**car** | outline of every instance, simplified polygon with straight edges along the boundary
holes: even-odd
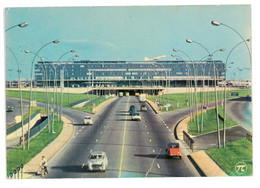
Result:
[[[182,154],[181,149],[179,143],[169,143],[167,146],[166,152],[166,156],[167,158],[172,157],[172,158],[175,157],[179,157],[180,160],[182,158]]]
[[[129,109],[129,113],[130,115],[134,115],[137,111],[135,106],[133,105],[131,105]]]
[[[141,121],[141,117],[139,113],[134,113],[132,117],[132,120],[135,121]]]
[[[92,117],[90,116],[85,116],[83,123],[85,125],[93,125]]]
[[[13,112],[14,111],[14,107],[10,105],[8,107],[7,105],[7,110],[5,111],[9,112]]]
[[[247,95],[246,98],[246,100],[251,101],[252,99],[253,98],[249,95]]]
[[[107,168],[108,164],[108,159],[106,153],[102,151],[94,151],[92,152],[91,152],[88,158],[87,164],[86,167],[87,165],[87,170],[90,171],[101,171],[105,172]]]
[[[147,111],[147,109],[146,105],[142,104],[140,110],[141,111]]]

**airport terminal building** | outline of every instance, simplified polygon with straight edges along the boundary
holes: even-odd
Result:
[[[196,78],[198,85],[202,85],[202,80],[205,80],[210,86],[214,86],[214,78],[218,81],[223,81],[225,77],[225,65],[221,60],[213,61],[194,62],[180,61],[85,61],[65,61],[61,62],[51,61],[40,61],[35,64],[35,81],[37,86],[43,86],[47,79],[49,85],[53,86],[55,80],[59,86],[61,79],[65,87],[90,87],[88,86],[97,87],[120,87],[137,86],[152,87],[156,86],[169,87],[184,87],[189,81],[193,82]]]

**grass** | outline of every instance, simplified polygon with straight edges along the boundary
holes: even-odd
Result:
[[[203,115],[203,130],[202,132],[198,132],[197,129],[196,121],[196,117],[199,117],[199,125],[200,127],[201,119],[201,114],[195,117],[195,121],[193,121],[189,122],[188,127],[188,132],[192,135],[196,136],[197,135],[203,134],[215,131],[217,131],[216,114],[215,107],[214,109],[208,110],[206,114],[205,112]],[[238,124],[234,121],[227,115],[226,118],[226,128],[234,126]],[[220,118],[219,120],[220,130],[224,129],[223,128],[223,122]],[[223,111],[223,107],[220,107],[218,112]]]
[[[100,97],[96,95],[83,94],[71,93],[63,93],[62,104],[62,106],[66,107],[70,107],[70,104],[83,99],[94,99]],[[41,92],[37,91],[36,94],[36,100],[40,102],[46,103],[46,92]],[[12,90],[6,90],[6,96],[9,97],[18,98],[20,97],[19,92],[20,91]],[[22,98],[25,99],[29,100],[30,98],[30,91],[22,91]],[[52,104],[53,92],[48,92],[49,103]],[[55,103],[57,102],[56,100],[58,100],[58,105],[60,102],[60,93],[57,93],[57,97],[55,92]],[[32,95],[33,100],[35,100],[35,93],[33,90]]]
[[[92,113],[93,109],[91,104],[90,104],[85,107],[76,107],[73,109],[75,109],[86,112]],[[103,98],[94,102],[94,103],[96,107],[100,104],[106,101],[107,100],[112,99],[110,97],[108,98]]]
[[[231,142],[227,144],[225,148],[213,148],[206,151],[206,152],[220,167],[222,169],[230,176],[250,176],[253,174],[252,153],[252,142],[247,140],[246,138],[242,138],[242,139]],[[238,174],[235,167],[238,162],[244,162],[247,166],[247,172],[243,174]]]
[[[48,145],[59,135],[62,130],[63,126],[63,122],[57,122],[57,118],[55,116],[54,123],[54,129],[56,133],[55,134],[49,133],[48,132],[48,126],[46,126],[42,132],[32,139],[30,141],[30,148],[31,149],[27,150],[27,143],[25,146],[25,150],[22,150],[22,146],[18,146],[18,147],[7,152],[7,175],[8,175],[15,169],[22,164],[26,164],[27,163],[35,156],[40,152]]]
[[[170,107],[169,106],[168,111],[172,111],[174,110],[184,108],[189,106],[186,105],[186,101],[187,97],[189,100],[189,94],[186,95],[186,93],[178,93],[174,94],[165,94],[161,96],[149,96],[148,99],[154,102],[156,101],[156,99],[162,104],[172,103],[174,107]],[[251,89],[241,89],[237,90],[238,89],[234,90],[228,91],[226,93],[227,100],[229,98],[234,98],[238,96],[229,96],[229,93],[234,92],[238,92],[239,94],[240,95],[237,97],[242,97],[247,95],[251,95]],[[204,93],[205,101],[208,101],[208,95],[209,97],[209,102],[215,102],[215,92],[209,92],[209,96],[207,91]],[[197,92],[197,101],[198,105],[201,104],[202,98],[202,92]],[[222,98],[223,94],[222,92],[218,92],[218,99]],[[161,111],[164,112],[166,111],[166,108],[164,107],[163,106]],[[179,101],[179,108],[177,108],[177,101]],[[194,96],[193,99],[194,101]]]

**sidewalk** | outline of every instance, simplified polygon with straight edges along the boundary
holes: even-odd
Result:
[[[26,164],[24,166],[23,173],[24,171],[23,177],[24,179],[32,177],[34,174],[39,168],[40,163],[42,155],[43,157],[44,155],[48,162],[56,153],[62,149],[65,144],[69,141],[73,133],[74,129],[73,125],[69,119],[63,116],[62,115],[62,120],[64,124],[63,123],[63,128],[59,136],[51,143],[46,147],[30,161]]]

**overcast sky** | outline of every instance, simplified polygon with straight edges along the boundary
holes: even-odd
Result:
[[[55,44],[51,44],[44,48],[39,54],[47,59],[54,60],[58,60],[61,55],[74,48],[76,52],[72,54],[68,54],[62,58],[63,62],[69,59],[74,55],[78,54],[81,56],[76,60],[120,60],[143,61],[145,57],[151,58],[163,55],[167,55],[163,60],[175,60],[170,54],[175,54],[182,57],[185,61],[189,59],[182,54],[171,51],[174,48],[184,51],[194,60],[198,60],[207,55],[207,51],[195,43],[190,44],[185,42],[186,39],[191,39],[200,43],[206,47],[211,52],[223,48],[227,49],[223,52],[215,53],[213,58],[225,62],[228,55],[232,48],[242,40],[235,32],[228,28],[223,26],[216,27],[211,25],[212,20],[218,21],[230,26],[236,30],[246,39],[251,38],[251,14],[249,5],[215,6],[152,6],[102,7],[84,7],[62,8],[5,8],[5,29],[17,24],[24,22],[28,22],[28,26],[24,28],[17,27],[10,30],[5,33],[6,44],[15,54],[19,62],[22,63],[21,70],[21,78],[29,78],[33,54],[25,54],[23,50],[29,50],[35,53],[44,44],[53,40],[59,39],[61,43]],[[244,70],[238,73],[236,68],[250,68],[250,58],[246,47],[243,42],[231,54],[228,63],[233,62],[232,68],[228,70],[228,79],[233,78],[233,73],[237,72],[236,79],[251,79],[251,70]],[[6,79],[9,80],[17,79],[17,66],[13,54],[6,48]],[[251,43],[248,43],[251,51]]]

